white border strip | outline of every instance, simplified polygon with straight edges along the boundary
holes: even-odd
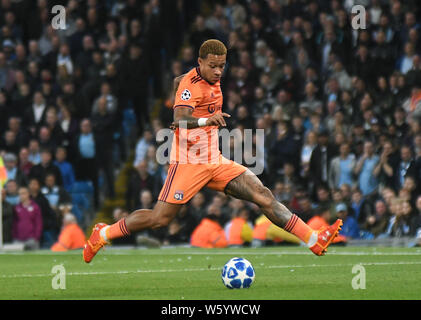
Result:
[[[193,268],[171,269],[157,269],[124,271],[84,272],[66,272],[66,276],[78,276],[107,275],[130,274],[153,273],[187,272],[214,271],[221,270],[221,267],[212,267],[208,268]],[[350,263],[348,264],[319,264],[297,265],[272,265],[266,266],[257,264],[253,267],[258,270],[261,269],[288,269],[301,268],[338,267],[345,267],[354,266],[356,263]],[[406,261],[400,262],[362,262],[357,264],[365,266],[379,266],[402,265],[421,265],[421,261],[414,262]],[[0,275],[0,279],[23,278],[51,277],[56,274],[22,274]]]

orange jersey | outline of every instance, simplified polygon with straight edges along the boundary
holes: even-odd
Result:
[[[203,218],[200,224],[194,230],[191,235],[190,244],[195,247],[206,248],[222,248],[227,247],[227,242],[223,228],[219,224],[218,222],[212,220],[207,218]]]
[[[171,148],[170,165],[165,183],[157,200],[169,203],[180,204],[186,203],[199,191],[205,186],[211,189],[222,192],[230,181],[246,171],[246,167],[224,157],[219,150],[219,135],[217,126],[207,126],[191,129],[182,128],[182,122],[181,127],[176,129]],[[174,108],[191,108],[193,111],[192,116],[199,118],[208,118],[216,113],[221,112],[223,99],[219,81],[212,85],[201,77],[199,67],[189,71],[180,82],[175,99]]]
[[[201,77],[199,67],[196,67],[189,71],[182,79],[179,85],[175,98],[173,109],[181,107],[187,108],[191,108],[193,112],[192,116],[198,118],[210,118],[213,114],[222,112],[223,97],[219,81],[214,84],[211,84]],[[177,128],[175,132],[171,150],[171,163],[179,162],[184,163],[217,163],[219,160],[219,147],[218,126],[206,126],[204,127],[189,129]]]
[[[64,251],[76,249],[83,248],[85,243],[85,235],[81,229],[75,222],[64,227],[61,232],[59,236],[58,240],[51,248],[52,251]]]

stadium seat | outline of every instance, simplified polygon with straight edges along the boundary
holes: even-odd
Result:
[[[71,193],[84,193],[93,194],[94,188],[93,190],[93,185],[91,181],[75,181],[75,182],[72,188]]]
[[[73,214],[77,217],[78,222],[83,225],[84,221],[84,217],[92,210],[93,198],[93,194],[94,190],[92,182],[88,181],[76,181],[73,186],[71,191],[72,203],[73,206],[72,210]]]
[[[131,133],[133,128],[136,124],[136,116],[133,109],[132,108],[128,108],[123,111],[123,132],[124,136],[128,137]]]

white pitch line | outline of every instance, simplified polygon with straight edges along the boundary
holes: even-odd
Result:
[[[66,275],[73,276],[109,275],[128,274],[155,273],[185,272],[212,271],[222,270],[222,267],[211,267],[209,268],[188,268],[178,269],[138,270],[126,271],[82,272],[67,272]],[[264,266],[256,264],[254,267],[256,269],[286,269],[303,268],[336,267],[347,267],[357,265],[350,263],[348,264],[320,264],[298,265],[284,265]],[[358,264],[366,266],[378,266],[401,265],[421,265],[421,261],[418,262],[402,261],[400,262],[363,262]],[[51,277],[56,275],[54,274],[50,274],[20,274],[4,275],[0,275],[0,279],[21,278]]]

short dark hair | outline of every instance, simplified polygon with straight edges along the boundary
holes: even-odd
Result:
[[[199,50],[199,57],[203,59],[207,58],[208,54],[219,55],[223,55],[227,54],[227,49],[225,45],[220,41],[216,39],[209,39],[202,43]]]

